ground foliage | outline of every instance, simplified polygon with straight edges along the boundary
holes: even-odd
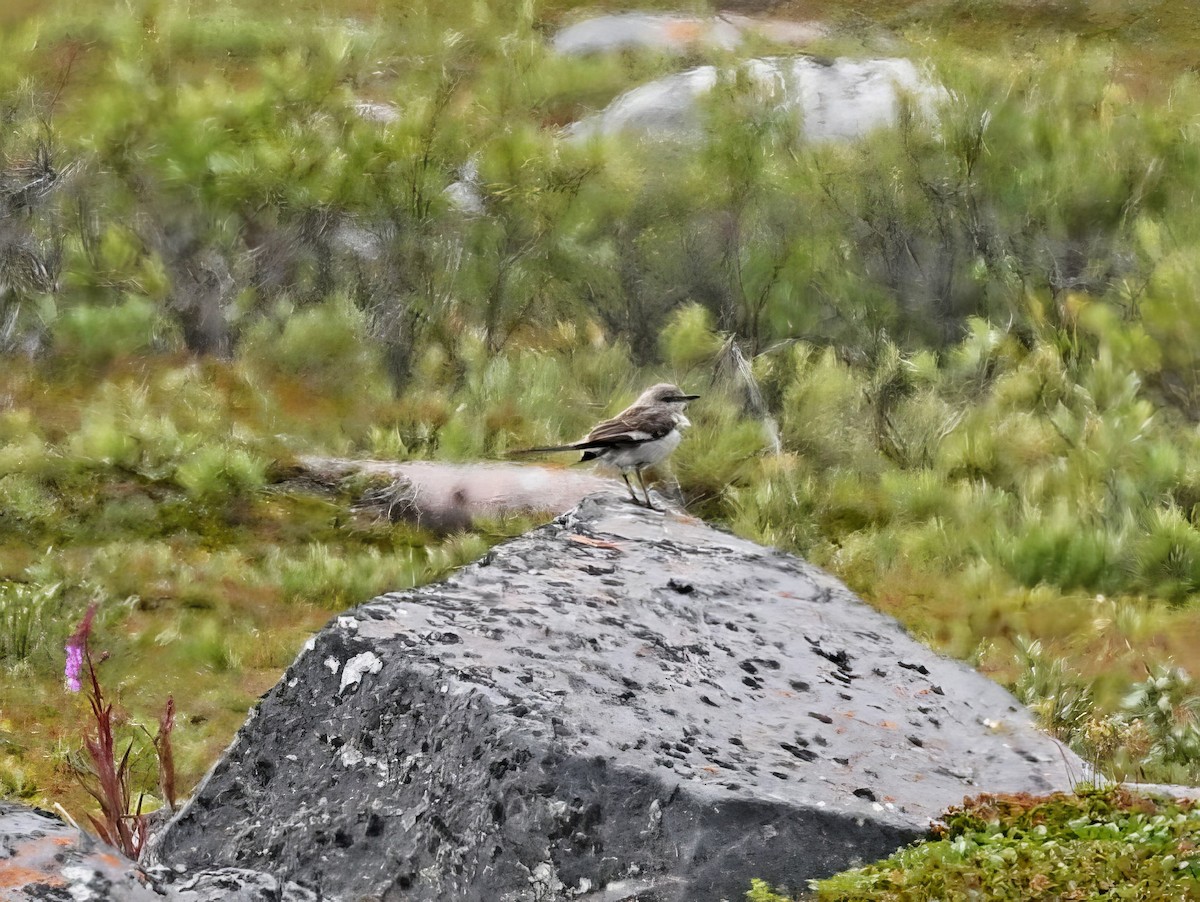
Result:
[[[946,812],[929,840],[904,848],[888,859],[814,883],[809,898],[823,902],[896,902],[935,899],[1192,899],[1200,892],[1200,811],[1189,801],[1144,796],[1118,788],[1099,790],[1081,787],[1074,793],[1046,797],[982,795]],[[758,880],[747,896],[750,902],[784,902],[792,896],[775,892]]]
[[[12,17],[0,34],[0,683],[0,790],[11,797],[62,798],[79,741],[61,686],[62,645],[89,601],[101,600],[95,639],[112,653],[100,668],[135,723],[173,694],[180,708],[176,739],[182,788],[196,779],[312,629],[342,606],[446,572],[519,524],[492,524],[449,540],[351,517],[347,497],[315,498],[279,482],[292,455],[307,452],[474,460],[577,435],[665,375],[705,395],[673,468],[692,510],[829,567],[920,636],[1013,687],[1054,732],[1114,777],[1200,778],[1197,714],[1200,471],[1195,422],[1200,413],[1200,230],[1193,212],[1200,179],[1200,93],[1179,59],[1200,18],[1157,3],[1072,4],[1068,15],[1037,16],[1037,4],[849,4],[825,10],[842,27],[818,49],[862,55],[881,45],[922,57],[948,90],[935,128],[917,115],[856,144],[802,145],[793,123],[761,106],[727,54],[556,59],[544,37],[573,4],[292,4],[143,2],[108,9],[50,4]],[[564,142],[557,128],[646,79],[707,60],[725,67],[703,140],[688,148]]]

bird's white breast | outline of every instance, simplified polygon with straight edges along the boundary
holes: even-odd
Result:
[[[679,446],[682,436],[677,428],[658,439],[614,449],[603,454],[602,459],[610,465],[625,470],[651,466],[661,461],[671,454]]]

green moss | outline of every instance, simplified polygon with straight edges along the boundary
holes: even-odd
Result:
[[[1200,814],[1190,802],[1148,797],[1122,789],[1081,789],[1074,793],[1049,796],[982,796],[946,813],[934,838],[900,851],[887,860],[813,883],[814,897],[825,902],[868,900],[887,902],[935,898],[968,898],[982,892],[990,898],[1022,899],[1055,898],[1191,898],[1200,887]]]

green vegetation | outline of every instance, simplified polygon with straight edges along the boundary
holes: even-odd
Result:
[[[245,371],[224,364],[158,359],[108,367],[101,381],[54,373],[60,359],[33,366],[11,358],[0,383],[6,409],[0,413],[0,505],[0,745],[4,792],[19,797],[84,804],[68,763],[78,757],[78,725],[85,703],[63,691],[64,642],[90,600],[101,602],[93,645],[108,656],[98,671],[134,721],[118,725],[122,741],[135,741],[137,774],[154,793],[152,748],[139,723],[151,727],[168,694],[180,700],[179,767],[182,784],[191,787],[229,740],[257,696],[275,682],[305,639],[335,612],[384,591],[428,581],[481,554],[500,534],[436,538],[418,530],[356,519],[349,512],[349,496],[322,498],[268,478],[268,461],[287,462],[296,432],[323,426],[289,418],[282,402],[292,383],[270,388]],[[331,448],[353,418],[331,417],[320,440]],[[495,524],[517,531],[526,524]]]
[[[704,394],[674,469],[692,511],[825,565],[922,638],[1012,687],[1056,733],[1112,777],[1200,780],[1200,642],[1200,305],[1200,94],[1186,64],[1200,41],[1185,6],[1127,0],[1045,11],[1033,4],[876,1],[821,7],[841,28],[816,50],[868,54],[888,26],[890,51],[918,55],[949,90],[934,128],[909,109],[897,128],[851,144],[802,145],[791,120],[761,105],[728,53],[555,58],[544,34],[577,3],[302,3],[140,0],[115,8],[60,4],[14,12],[0,35],[0,793],[83,805],[68,787],[79,713],[62,691],[62,645],[90,600],[100,601],[93,647],[112,652],[99,668],[137,740],[173,693],[180,790],[188,790],[312,630],[343,606],[447,572],[521,524],[490,524],[451,538],[353,517],[347,492],[321,498],[288,485],[288,463],[301,453],[466,460],[575,435],[651,382],[667,377]],[[727,73],[709,103],[705,140],[673,149],[563,141],[558,128],[644,80],[708,60]],[[133,777],[154,793],[144,741]],[[478,210],[455,201],[459,180],[473,181]]]
[[[982,795],[949,812],[930,840],[903,849],[884,861],[813,883],[811,899],[825,902],[894,902],[950,898],[1035,899],[1189,899],[1200,890],[1200,812],[1191,802],[1143,796],[1120,789],[1096,790],[1082,787],[1073,795],[1058,794],[1044,797]],[[759,880],[747,895],[750,902],[788,902],[790,896],[777,894]]]

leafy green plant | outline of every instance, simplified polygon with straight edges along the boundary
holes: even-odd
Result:
[[[1191,678],[1182,668],[1159,665],[1144,680],[1134,685],[1122,704],[1122,712],[1128,719],[1138,721],[1142,724],[1150,742],[1147,757],[1169,763],[1194,766],[1200,755],[1200,701]]]
[[[1069,673],[1064,661],[1046,656],[1040,641],[1017,638],[1018,659],[1021,675],[1013,688],[1018,698],[1036,712],[1042,722],[1051,733],[1068,744],[1077,739],[1095,706],[1095,701],[1089,688],[1081,683],[1077,676]]]

